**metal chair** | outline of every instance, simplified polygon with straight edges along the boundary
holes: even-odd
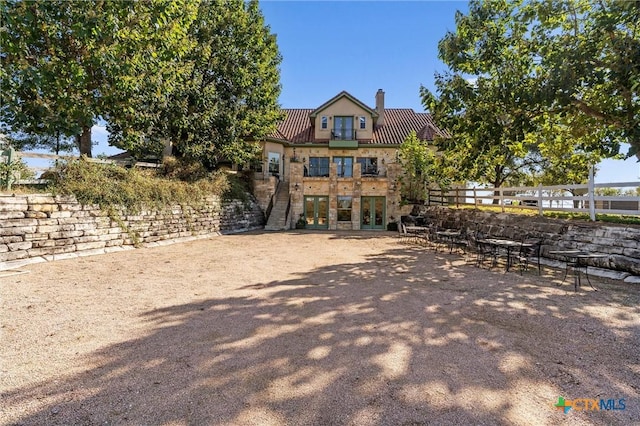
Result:
[[[454,238],[451,242],[452,246],[453,247],[461,250],[463,255],[466,257],[467,252],[470,248],[469,236],[466,229],[462,229],[459,236]]]
[[[476,243],[477,249],[476,266],[482,267],[487,259],[491,260],[489,268],[490,269],[497,264],[497,259],[499,254],[496,246],[485,241],[485,237],[483,233],[477,232],[475,236]]]
[[[519,252],[515,260],[517,261],[520,266],[520,271],[521,275],[524,270],[528,270],[529,260],[535,259],[537,264],[538,274],[539,276],[541,273],[541,264],[540,259],[541,255],[542,239],[540,238],[526,238],[522,240],[522,244]]]
[[[407,231],[406,226],[404,223],[400,222],[398,225],[398,231],[400,235],[400,242],[404,244],[408,243],[410,240],[410,236],[408,232]]]

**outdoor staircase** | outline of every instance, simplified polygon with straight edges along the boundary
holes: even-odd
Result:
[[[280,182],[277,189],[274,199],[273,206],[264,229],[267,231],[277,231],[289,229],[286,216],[287,212],[287,208],[289,201],[289,189],[288,182]]]

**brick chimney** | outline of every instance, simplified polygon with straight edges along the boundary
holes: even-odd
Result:
[[[375,97],[376,102],[376,106],[375,109],[378,114],[378,117],[376,123],[379,126],[384,124],[384,92],[382,89],[378,89],[378,90]]]

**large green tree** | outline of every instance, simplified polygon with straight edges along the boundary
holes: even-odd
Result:
[[[275,37],[265,23],[257,2],[237,0],[221,2],[205,0],[199,3],[196,19],[188,31],[193,44],[182,60],[183,78],[161,103],[143,93],[137,100],[136,108],[109,122],[112,143],[135,152],[158,152],[169,140],[178,155],[212,165],[220,159],[225,158],[246,163],[254,154],[255,145],[250,140],[264,137],[272,130],[280,116],[280,109],[277,100],[280,93],[279,66],[281,59]],[[147,126],[135,125],[141,111],[145,111],[150,120]]]
[[[457,176],[456,172],[455,159],[450,157],[445,161],[427,141],[420,140],[414,130],[405,138],[398,151],[398,158],[399,162],[402,166],[403,174],[400,178],[402,197],[410,201],[425,200],[427,193],[427,188],[436,186],[442,189],[447,188],[454,182]]]
[[[31,1],[9,0],[3,2],[0,9],[2,26],[0,32],[1,58],[2,62],[0,119],[8,133],[21,133],[44,138],[61,136],[75,138],[81,154],[91,156],[91,127],[101,118],[108,119],[123,110],[131,108],[130,99],[140,92],[160,93],[170,90],[177,75],[175,63],[188,46],[187,31],[195,15],[196,6],[188,0],[158,0],[137,2],[113,0],[100,0],[92,2],[64,1]]]
[[[505,183],[515,184],[545,171],[547,179],[572,164],[587,165],[579,168],[581,174],[573,176],[578,181],[584,179],[589,165],[594,164],[601,158],[617,154],[621,142],[630,142],[634,151],[639,143],[636,137],[638,129],[637,62],[632,60],[637,53],[638,39],[637,22],[630,18],[639,9],[606,2],[595,4],[582,1],[550,2],[532,2],[472,1],[467,15],[458,12],[456,16],[456,31],[447,33],[439,44],[439,56],[449,67],[448,72],[436,75],[436,93],[421,87],[423,103],[441,125],[452,133],[452,138],[440,142],[441,149],[458,157],[465,178],[500,186]],[[607,57],[609,68],[602,62],[599,67],[583,65],[590,58]],[[624,48],[616,48],[606,39],[613,36],[625,39]],[[625,70],[627,79],[615,77],[616,69]],[[602,17],[606,10],[611,14],[608,22]],[[581,42],[569,43],[573,36]]]
[[[528,44],[530,50],[539,60],[535,72],[540,78],[539,103],[553,111],[581,114],[594,120],[594,125],[605,129],[608,139],[631,144],[630,155],[637,154],[640,149],[640,3],[636,1],[596,0],[567,0],[559,1],[530,2],[515,11],[514,18],[526,24],[531,30],[524,42]]]

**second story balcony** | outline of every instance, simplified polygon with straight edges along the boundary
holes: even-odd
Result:
[[[364,164],[363,157],[354,162],[354,157],[346,157],[341,156],[333,157],[330,162],[329,157],[311,157],[308,164],[303,164],[303,178],[322,178],[327,179],[331,178],[346,179],[354,179],[364,178],[368,180],[381,178],[386,179],[386,169],[380,169],[374,164]]]
[[[341,141],[339,140],[349,141],[356,140],[356,130],[348,128],[342,128],[340,129],[333,129],[331,132],[331,140],[336,140]]]

